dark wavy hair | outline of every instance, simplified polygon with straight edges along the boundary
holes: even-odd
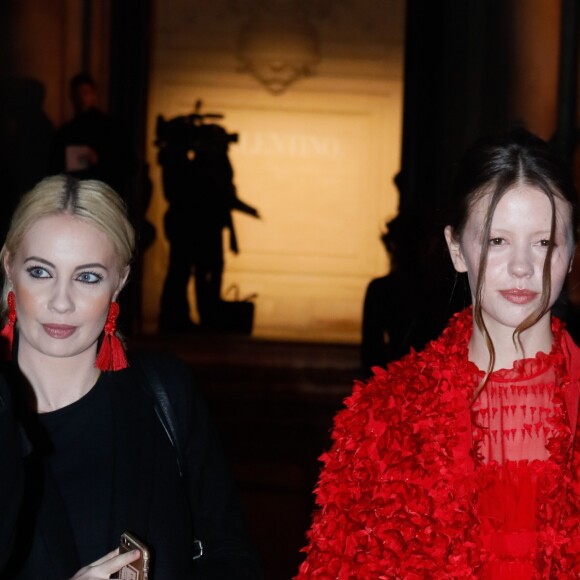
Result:
[[[572,211],[574,241],[578,242],[578,203],[576,190],[570,168],[545,141],[525,129],[517,128],[502,136],[481,140],[467,152],[459,166],[451,196],[451,209],[448,223],[451,227],[455,241],[459,242],[473,206],[485,195],[490,195],[490,200],[483,226],[483,239],[488,239],[495,210],[502,197],[516,185],[527,185],[543,192],[551,204],[551,229],[542,277],[542,295],[538,308],[519,324],[514,331],[514,343],[521,348],[521,333],[535,324],[547,311],[550,300],[551,274],[551,260],[555,245],[556,215],[555,198],[568,201]],[[494,346],[483,319],[481,300],[489,247],[483,243],[478,269],[477,284],[474,290],[473,320],[484,335],[490,356],[490,360],[485,377],[475,392],[473,400],[478,396],[494,366],[495,360]]]

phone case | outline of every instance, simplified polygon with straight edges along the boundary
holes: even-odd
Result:
[[[141,558],[133,563],[129,564],[120,570],[115,577],[122,580],[149,580],[149,570],[150,554],[146,545],[130,533],[125,532],[121,535],[120,544],[120,554],[129,552],[135,549],[139,549],[141,553]]]

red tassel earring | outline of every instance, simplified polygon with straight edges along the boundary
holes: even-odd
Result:
[[[2,360],[11,360],[12,356],[12,350],[14,334],[14,329],[16,321],[16,305],[14,291],[9,291],[7,296],[8,310],[8,319],[6,324],[0,333],[0,334],[4,339],[2,346]]]
[[[128,366],[127,359],[121,342],[116,335],[116,323],[120,312],[120,308],[117,302],[111,302],[104,330],[105,335],[95,363],[95,366],[101,370],[106,371],[111,370],[115,371],[123,369]]]

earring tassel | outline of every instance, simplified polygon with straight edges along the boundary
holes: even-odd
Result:
[[[96,360],[95,366],[103,371],[116,371],[124,369],[128,366],[126,355],[121,342],[117,336],[106,334],[104,338]]]
[[[1,345],[2,353],[2,360],[11,360],[12,356],[12,351],[14,336],[14,330],[16,319],[16,315],[15,298],[14,294],[11,290],[8,294],[7,299],[9,310],[7,323],[6,324],[0,333],[0,336],[4,338]]]
[[[104,329],[105,335],[95,363],[96,367],[103,371],[116,371],[124,369],[128,366],[126,355],[122,343],[116,335],[116,321],[120,310],[119,306],[116,302],[112,302],[110,306],[109,311]]]

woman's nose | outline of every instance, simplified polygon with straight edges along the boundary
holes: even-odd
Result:
[[[521,249],[515,249],[512,255],[508,266],[510,275],[511,275],[517,278],[526,278],[532,276],[534,272],[534,265],[532,257],[528,248],[523,248]]]
[[[48,304],[50,310],[54,312],[63,313],[69,312],[74,310],[74,302],[71,295],[70,289],[67,284],[61,283],[56,283],[53,289],[53,291]]]

